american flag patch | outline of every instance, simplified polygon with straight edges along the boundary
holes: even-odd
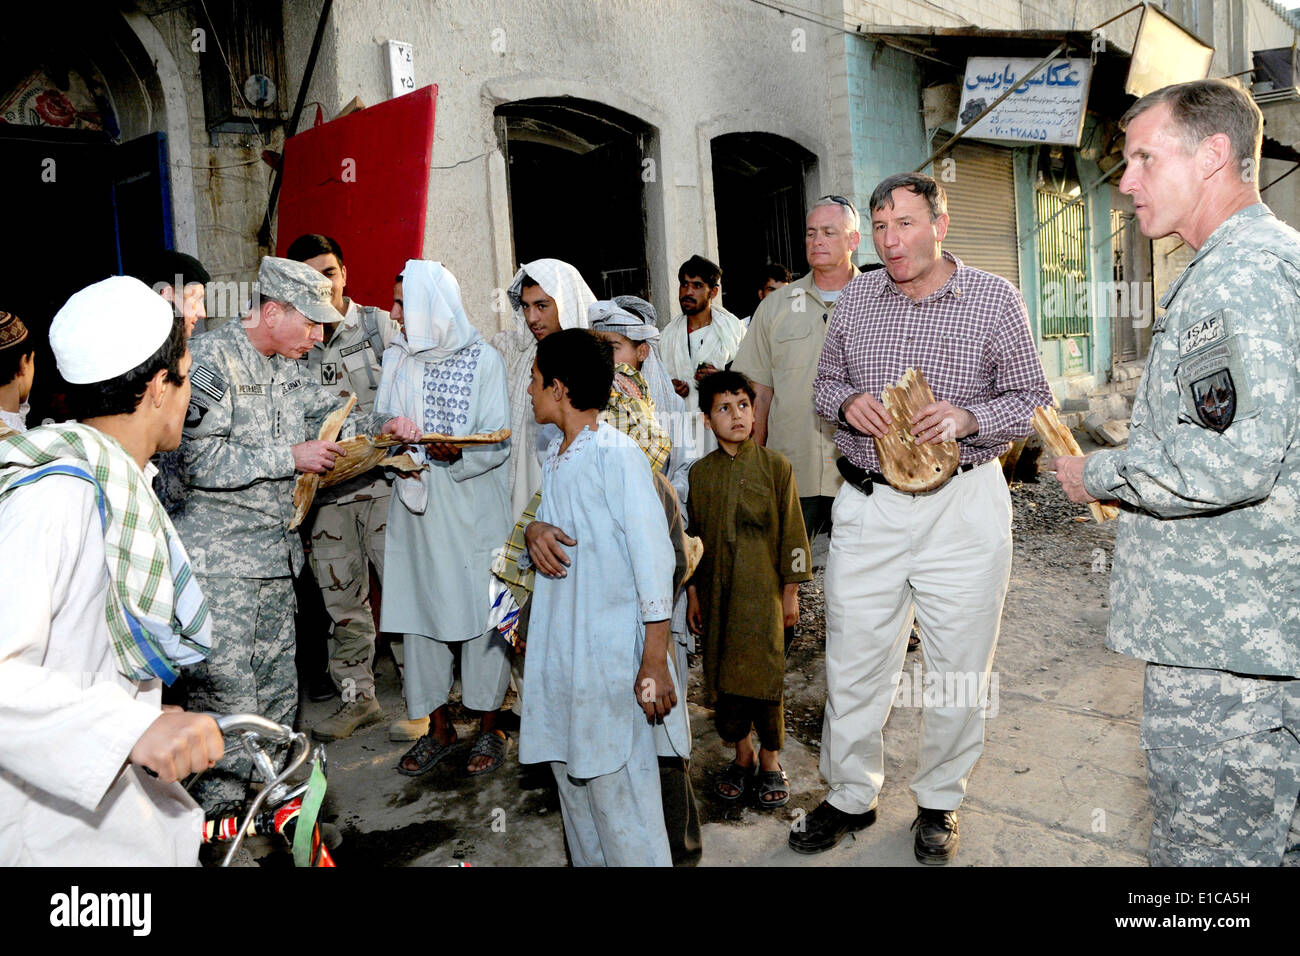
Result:
[[[203,365],[194,364],[190,373],[192,387],[201,391],[215,400],[220,401],[226,393],[227,385],[218,373]]]

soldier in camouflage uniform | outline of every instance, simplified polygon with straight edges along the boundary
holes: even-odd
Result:
[[[355,730],[383,719],[383,711],[376,699],[373,665],[377,636],[369,598],[371,563],[382,586],[385,531],[391,484],[382,472],[373,472],[320,492],[311,531],[311,565],[326,609],[334,625],[329,644],[329,674],[343,701],[334,714],[313,726],[313,737],[327,741],[349,737]],[[357,409],[371,414],[381,374],[383,351],[400,330],[389,314],[375,307],[361,306],[344,295],[348,275],[339,244],[330,237],[309,233],[294,240],[285,256],[313,267],[331,280],[332,304],[337,313],[325,331],[326,340],[314,346],[303,362],[306,377],[339,397],[357,395]]]
[[[188,670],[191,709],[223,713],[252,712],[284,724],[293,724],[298,704],[293,617],[295,605],[292,577],[300,572],[304,560],[300,539],[287,528],[294,512],[292,497],[296,473],[328,471],[340,449],[337,444],[315,440],[321,420],[340,404],[337,397],[304,377],[298,362],[321,337],[324,321],[334,318],[329,281],[303,263],[267,257],[260,264],[258,295],[245,322],[233,321],[193,339],[192,393],[176,468],[186,492],[173,516],[213,615],[213,647],[206,661]],[[201,779],[194,795],[206,806],[244,798],[250,765],[246,759],[227,761]],[[353,411],[344,430],[378,431],[379,421]]]
[[[1276,219],[1261,201],[1256,178],[1263,120],[1251,97],[1227,82],[1206,80],[1164,88],[1139,100],[1128,113],[1122,191],[1133,195],[1142,232],[1153,239],[1177,233],[1197,254],[1167,292],[1134,404],[1128,448],[1056,460],[1057,475],[1073,501],[1117,499],[1123,504],[1113,572],[1109,647],[1147,661],[1141,734],[1154,813],[1149,857],[1153,865],[1300,864],[1300,538],[1300,406],[1300,234]]]

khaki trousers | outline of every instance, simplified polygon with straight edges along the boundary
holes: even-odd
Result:
[[[924,705],[918,766],[911,788],[920,807],[956,811],[965,795],[967,780],[982,750],[985,707],[981,705],[988,685],[1010,570],[1012,553],[1010,496],[996,460],[955,476],[938,491],[914,496],[877,484],[869,497],[846,483],[836,497],[825,585],[827,629],[827,698],[820,769],[831,789],[828,802],[847,813],[862,813],[873,807],[884,780],[883,730],[898,688],[914,612],[919,624],[927,688],[937,690],[909,703]]]
[[[384,561],[384,542],[389,496],[339,504],[325,504],[319,507],[312,528],[311,564],[326,609],[334,625],[329,641],[329,674],[346,700],[374,697],[373,662],[377,637],[371,611],[369,565],[373,564],[382,585]]]

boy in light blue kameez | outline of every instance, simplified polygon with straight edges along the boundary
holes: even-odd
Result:
[[[672,865],[662,809],[653,722],[680,719],[675,681],[667,658],[675,555],[646,456],[632,439],[597,419],[607,400],[614,372],[610,347],[583,329],[553,333],[539,344],[530,393],[538,423],[555,423],[564,434],[553,442],[543,468],[542,503],[537,519],[563,528],[573,542],[561,576],[537,575],[529,630],[520,743],[521,763],[550,762],[556,778],[573,865]]]

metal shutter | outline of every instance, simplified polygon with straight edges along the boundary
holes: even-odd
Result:
[[[1011,150],[972,144],[958,144],[953,150],[955,181],[949,182],[939,181],[946,191],[950,221],[949,231],[942,247],[962,260],[966,264],[1001,276],[1020,289],[1014,175]]]

